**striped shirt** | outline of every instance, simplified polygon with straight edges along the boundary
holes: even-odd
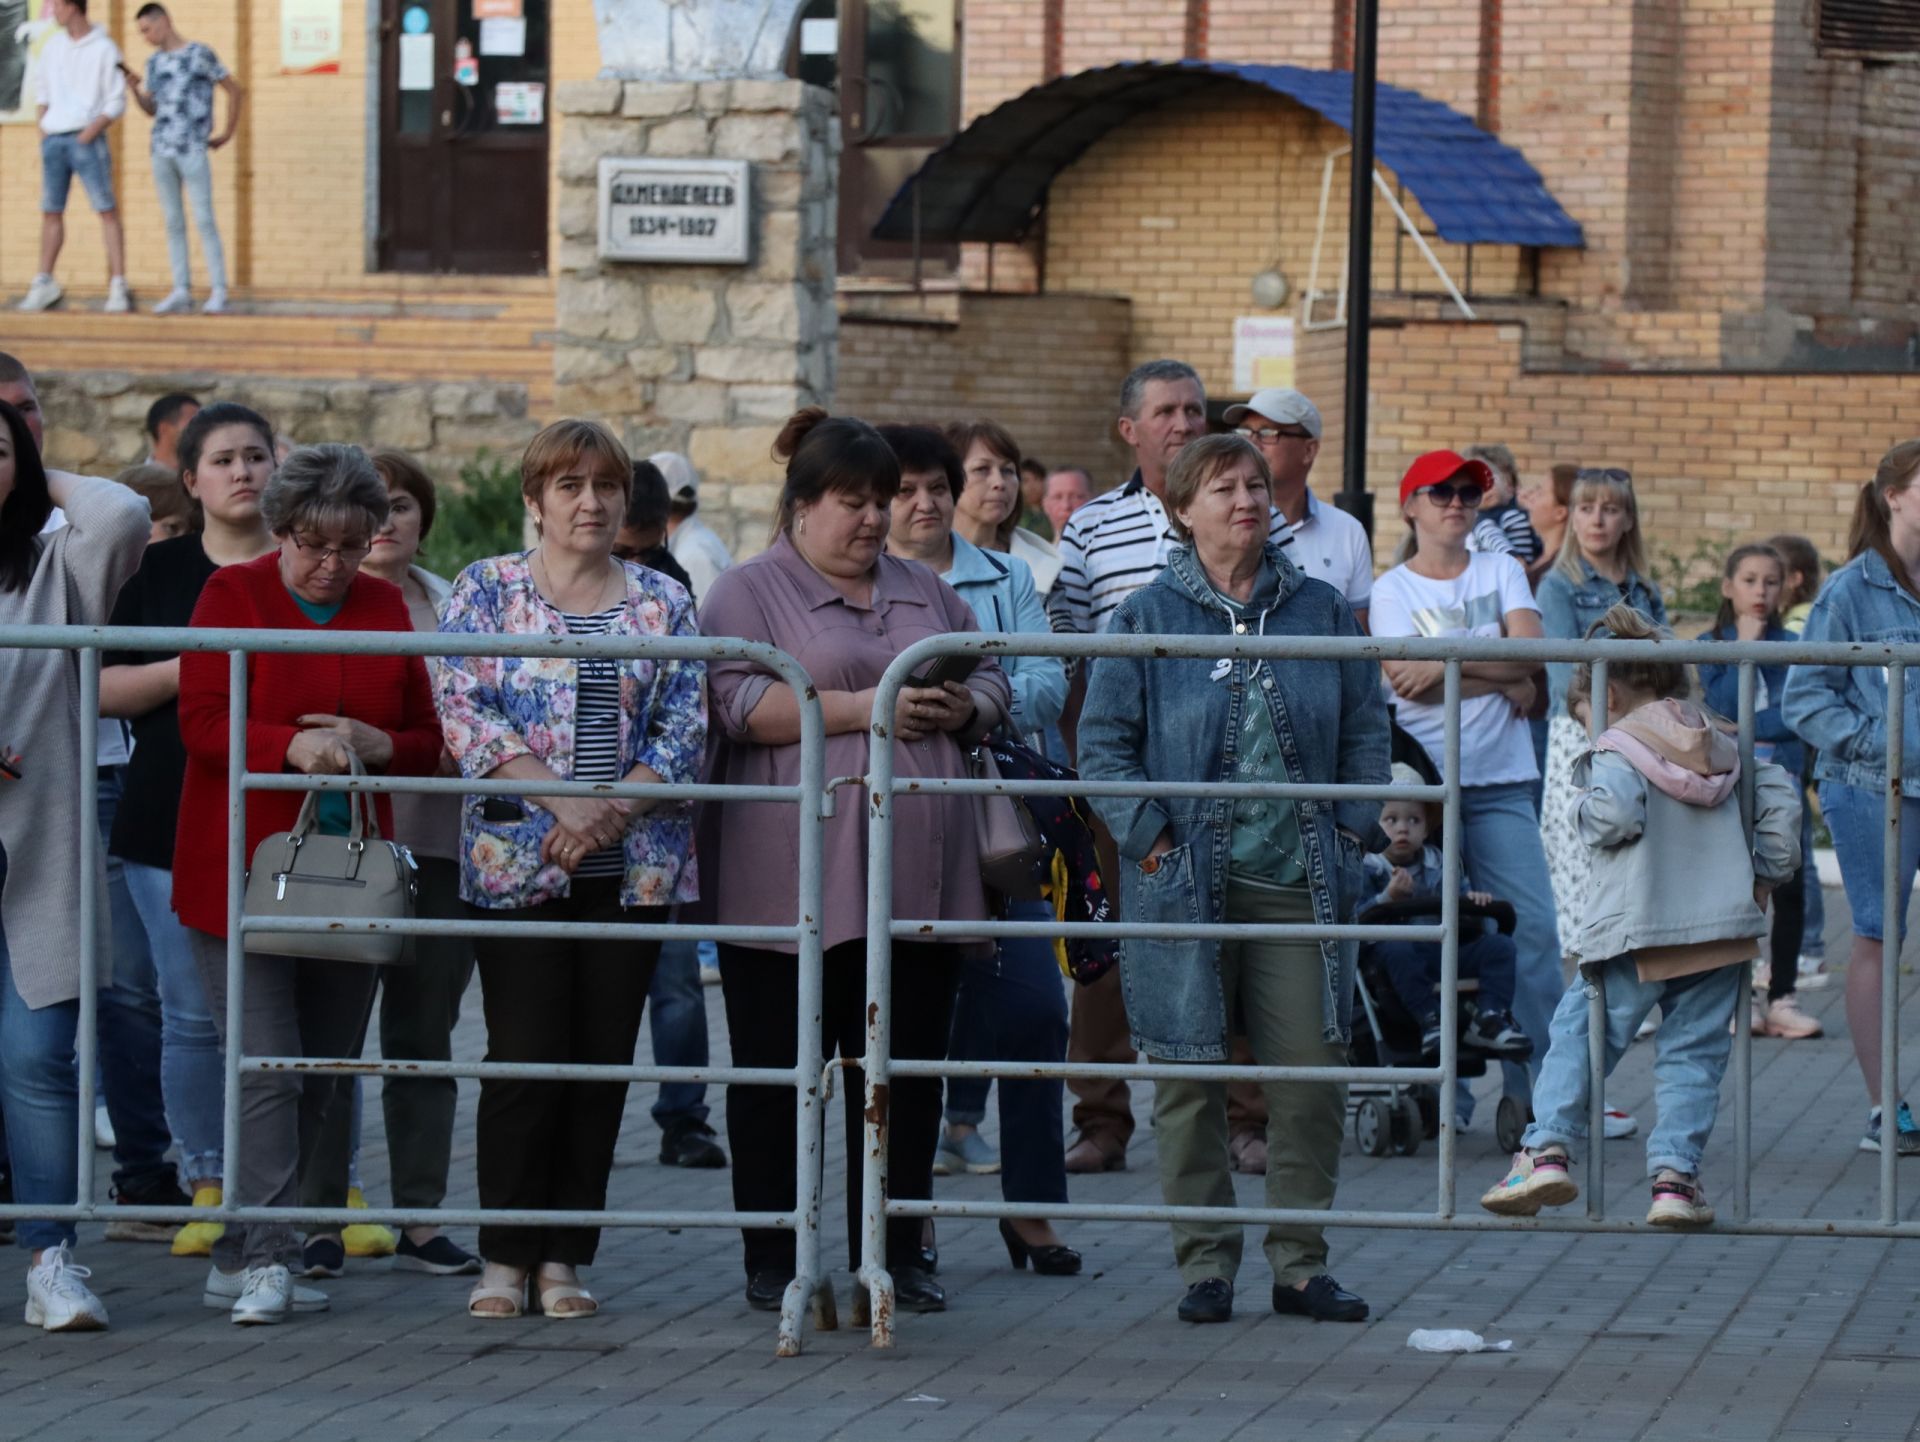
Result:
[[[621,778],[620,755],[620,663],[607,657],[584,657],[580,660],[575,720],[574,764],[571,779],[577,781],[617,781]],[[626,609],[624,602],[592,615],[562,613],[569,634],[580,636],[610,635]],[[576,877],[622,876],[626,870],[623,845],[616,843],[589,854],[574,871]]]
[[[1524,564],[1530,564],[1539,558],[1543,544],[1533,529],[1526,511],[1516,503],[1509,501],[1482,510],[1469,537],[1468,549],[1472,551],[1512,554]]]
[[[1074,512],[1063,530],[1059,546],[1063,566],[1046,601],[1050,623],[1055,632],[1094,634],[1103,631],[1110,615],[1129,595],[1152,581],[1163,568],[1175,543],[1161,499],[1146,487],[1138,469],[1124,486],[1101,494]],[[1270,512],[1269,542],[1283,547],[1291,543],[1291,528],[1277,509]]]

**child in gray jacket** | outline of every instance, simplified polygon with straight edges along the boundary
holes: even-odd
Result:
[[[1729,1024],[1765,932],[1764,900],[1799,866],[1799,798],[1790,775],[1770,762],[1755,767],[1753,840],[1744,835],[1737,796],[1740,762],[1737,744],[1720,720],[1692,701],[1687,667],[1672,661],[1621,661],[1608,667],[1607,704],[1613,723],[1575,765],[1575,823],[1592,856],[1592,883],[1586,917],[1566,947],[1581,969],[1556,1010],[1534,1095],[1535,1118],[1507,1175],[1481,1198],[1483,1208],[1502,1215],[1530,1215],[1577,1198],[1568,1149],[1587,1138],[1589,1071],[1588,985],[1604,986],[1606,1070],[1610,1073],[1655,1004],[1663,1011],[1655,1042],[1657,1123],[1647,1140],[1652,1192],[1648,1223],[1672,1227],[1705,1226],[1714,1219],[1698,1177],[1731,1047]],[[1589,632],[1589,638],[1669,639],[1640,612],[1620,604]],[[1591,669],[1582,664],[1568,692],[1569,710],[1586,723],[1591,697]]]

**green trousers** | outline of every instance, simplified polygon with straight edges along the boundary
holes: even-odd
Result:
[[[1262,1065],[1344,1066],[1345,1046],[1323,1040],[1323,963],[1317,942],[1265,942],[1223,943],[1219,967],[1229,1015],[1240,1011],[1256,1062]],[[1265,1083],[1268,1106],[1265,1202],[1271,1208],[1329,1209],[1334,1200],[1345,1120],[1346,1083]],[[1171,1080],[1156,1084],[1154,1120],[1163,1196],[1169,1205],[1227,1207],[1235,1205],[1227,1126],[1226,1082]],[[1176,1222],[1171,1226],[1175,1255],[1185,1285],[1215,1277],[1234,1280],[1242,1255],[1243,1228],[1232,1224]],[[1312,1226],[1273,1227],[1266,1230],[1265,1251],[1277,1284],[1293,1285],[1327,1270],[1324,1229]],[[1304,888],[1275,890],[1230,886],[1225,900],[1227,922],[1312,923],[1311,898]]]

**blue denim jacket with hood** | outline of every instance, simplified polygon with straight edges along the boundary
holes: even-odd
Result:
[[[1235,773],[1235,745],[1247,704],[1268,705],[1289,784],[1385,784],[1389,778],[1389,726],[1374,660],[1259,662],[1139,656],[1095,659],[1079,729],[1079,770],[1085,780],[1227,782]],[[1180,925],[1219,923],[1225,916],[1232,800],[1102,798],[1092,803],[1115,837],[1122,863],[1117,886],[1122,920]],[[1303,574],[1271,545],[1250,604],[1237,616],[1209,583],[1190,546],[1176,549],[1157,578],[1123,602],[1107,625],[1109,635],[1355,636],[1360,634],[1348,604],[1333,587]],[[1134,1046],[1145,1055],[1172,1060],[1222,1060],[1228,1055],[1228,1014],[1219,975],[1219,942],[1177,937],[1121,942],[1122,983]],[[1294,802],[1315,918],[1321,926],[1348,922],[1367,888],[1359,839],[1375,835],[1379,802]],[[1357,947],[1324,940],[1323,1037],[1331,1042],[1349,1039]],[[1138,867],[1164,830],[1174,843],[1151,875]]]
[[[1841,666],[1796,665],[1789,671],[1783,708],[1788,726],[1818,754],[1813,769],[1814,778],[1877,791],[1885,789],[1887,749],[1887,685],[1883,665]],[[1879,553],[1869,550],[1833,573],[1815,602],[1800,639],[1807,642],[1920,643],[1920,601],[1899,585]],[[1920,792],[1920,681],[1910,675],[1906,690],[1902,784],[1909,796]]]
[[[1028,563],[1007,553],[984,550],[956,533],[952,535],[953,561],[943,579],[967,602],[983,632],[1048,635],[1052,632]],[[1008,721],[1015,734],[1033,735],[1056,723],[1064,709],[1068,688],[1065,664],[1060,658],[1004,655],[997,658],[1012,687],[1012,709]]]
[[[1544,576],[1535,595],[1541,611],[1543,636],[1549,639],[1581,639],[1615,605],[1625,601],[1664,627],[1668,620],[1660,589],[1630,570],[1623,585],[1606,579],[1582,558],[1579,563],[1583,579],[1576,584],[1556,567]],[[1576,668],[1575,663],[1547,663],[1550,717],[1566,714],[1567,691]]]
[[[1754,731],[1757,761],[1775,763],[1797,779],[1805,770],[1805,748],[1786,722],[1782,709],[1789,668],[1784,663],[1778,666],[1762,665],[1756,668],[1765,704],[1755,706]],[[1739,665],[1701,663],[1696,667],[1705,704],[1724,719],[1738,722]],[[1700,634],[1699,640],[1738,641],[1737,626],[1716,626]],[[1788,641],[1797,639],[1792,631],[1770,619],[1761,638],[1766,641]]]

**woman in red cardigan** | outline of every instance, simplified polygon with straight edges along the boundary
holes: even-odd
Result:
[[[388,511],[387,490],[366,455],[355,446],[323,445],[294,451],[265,488],[260,511],[280,546],[255,561],[220,569],[206,582],[191,621],[195,627],[412,632],[411,619],[399,588],[357,571]],[[355,755],[369,772],[429,776],[436,768],[443,742],[422,658],[257,653],[249,658],[245,763],[250,772],[344,773]],[[180,657],[179,724],[188,759],[177,834],[173,902],[192,943],[215,1019],[225,1037],[226,993],[229,662],[223,653],[186,653]],[[251,953],[245,956],[242,1046],[248,1055],[357,1056],[361,1050],[376,978],[369,965]],[[241,1205],[292,1206],[299,1195],[299,1172],[330,1106],[351,1104],[348,1080],[275,1074],[248,1074],[242,1085],[240,1157],[228,1159],[227,1187]],[[326,1294],[292,1283],[295,1269],[338,1276],[338,1258],[304,1258],[293,1228],[281,1223],[230,1227],[216,1245],[204,1299],[215,1305],[230,1301],[235,1323],[276,1323],[293,1312],[325,1310]],[[290,830],[304,797],[295,792],[259,792],[246,798],[246,855],[270,833]],[[349,816],[344,792],[322,795],[319,829],[345,835]],[[383,834],[391,834],[390,806],[382,795],[375,808]],[[345,1206],[345,1174],[326,1204]],[[310,1247],[324,1253],[331,1239],[316,1237]]]

